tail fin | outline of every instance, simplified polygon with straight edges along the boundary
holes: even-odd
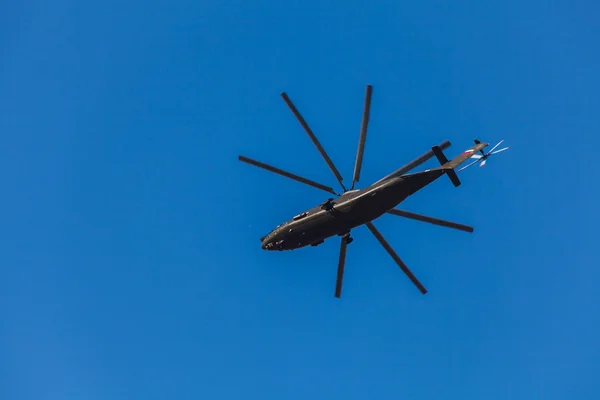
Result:
[[[439,146],[435,146],[431,149],[441,165],[441,169],[443,169],[448,177],[455,187],[462,185],[454,169],[461,162],[456,162],[460,156],[451,161],[448,160]]]

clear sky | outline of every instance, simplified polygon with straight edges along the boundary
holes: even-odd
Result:
[[[593,1],[316,1],[113,1],[0,2],[0,210],[0,398],[5,399],[461,399],[598,399],[600,395],[600,308],[598,248],[598,153],[600,125],[600,55],[598,51],[600,7]],[[476,226],[473,235],[387,215],[375,224],[430,292],[423,297],[364,226],[355,230],[349,247],[342,300],[333,297],[339,244],[337,237],[316,248],[276,253],[261,251],[259,237],[294,215],[325,200],[328,194],[237,161],[240,153],[335,187],[335,178],[279,95],[286,90],[347,180],[351,180],[366,83],[374,86],[371,118],[360,187],[364,187],[448,138],[454,144],[445,152],[450,158],[472,145],[475,137],[493,144],[502,139],[512,149],[460,174],[463,184],[457,189],[444,177],[400,205],[405,209]],[[435,158],[421,168],[436,166]]]

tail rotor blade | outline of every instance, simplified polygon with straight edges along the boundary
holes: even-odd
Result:
[[[370,109],[372,93],[372,86],[367,84],[366,89],[365,100],[360,134],[359,141],[355,163],[352,186],[354,188],[355,183],[359,181],[362,164],[363,157],[366,138],[370,114]]]
[[[490,153],[491,154],[496,154],[506,150],[510,148],[508,147],[510,146],[503,148]]]
[[[496,144],[493,148],[488,151],[488,153],[490,153],[496,149],[504,140],[502,140]]]
[[[486,163],[487,159],[486,159],[484,160],[483,160],[479,166],[479,167],[483,167]]]
[[[335,293],[335,298],[340,298],[341,296],[342,285],[346,254],[347,244],[346,238],[342,236],[341,241],[339,259],[338,264],[336,284]]]
[[[465,169],[475,164],[480,161],[478,157],[476,160],[459,169],[457,172],[460,172]]]

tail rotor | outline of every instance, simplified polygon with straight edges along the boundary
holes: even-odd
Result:
[[[470,163],[458,170],[460,172],[465,169],[479,162],[480,163],[479,167],[483,167],[486,163],[488,159],[491,155],[494,155],[506,150],[509,149],[509,146],[496,150],[498,147],[504,140],[499,141],[491,150],[485,153],[481,149],[481,154],[474,154],[470,157],[476,160]],[[476,138],[474,143],[480,143]]]

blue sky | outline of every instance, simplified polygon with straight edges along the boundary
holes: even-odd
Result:
[[[398,398],[421,399],[598,398],[600,359],[599,269],[596,261],[599,183],[596,176],[600,101],[598,7],[593,1],[467,1],[371,2],[347,1],[109,1],[90,3],[62,0],[0,3],[0,176],[4,189],[0,202],[0,320],[0,397],[8,399],[213,399]],[[402,204],[401,208],[476,226],[473,235],[387,215],[375,224],[430,292],[422,297],[364,226],[354,231],[348,254],[342,300],[333,298],[339,241],[333,239],[318,247],[279,254],[261,251],[258,238],[280,223],[327,198],[327,194],[237,161],[240,153],[332,186],[337,182],[279,95],[286,90],[347,180],[351,180],[366,83],[375,86],[360,188],[366,186],[447,138],[454,144],[446,153],[450,158],[471,145],[474,137],[494,143],[503,138],[512,148],[482,167],[461,172],[462,186],[456,189],[443,177]]]

